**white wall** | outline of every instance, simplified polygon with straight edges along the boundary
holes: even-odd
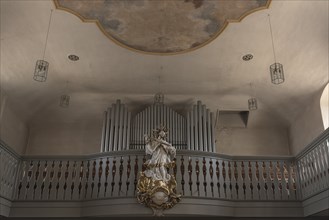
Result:
[[[216,148],[218,153],[230,155],[243,156],[285,156],[290,155],[289,149],[288,128],[288,123],[278,115],[273,112],[268,110],[268,106],[258,100],[258,104],[259,106],[257,110],[249,112],[249,116],[246,125],[241,117],[236,114],[219,114],[219,118],[216,131]]]
[[[321,114],[320,103],[320,98],[322,94],[322,90],[315,94],[314,94],[310,101],[300,112],[290,127],[289,131],[290,151],[292,155],[296,155],[300,152],[310,143],[324,131],[324,128]]]
[[[83,155],[96,153],[100,153],[100,147],[102,127],[102,120],[96,120],[94,121],[83,121],[79,122],[59,123],[52,122],[41,124],[35,124],[31,126],[29,140],[27,149],[26,154],[29,155]]]
[[[3,141],[17,153],[19,154],[23,154],[25,153],[28,135],[28,127],[26,123],[23,119],[21,119],[19,115],[14,112],[10,106],[9,102],[3,97],[2,97],[1,101],[0,124],[0,139]]]
[[[217,152],[223,154],[245,156],[245,155],[256,156],[262,156],[289,155],[288,134],[287,129],[283,128],[273,128],[267,127],[269,128],[222,128],[217,131],[217,142],[216,144]]]

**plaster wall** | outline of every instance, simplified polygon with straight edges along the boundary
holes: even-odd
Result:
[[[245,156],[277,156],[289,155],[288,134],[287,129],[278,127],[268,128],[234,128],[224,127],[217,130],[216,135],[216,144],[217,152],[223,154]]]
[[[310,143],[317,137],[325,130],[323,124],[320,106],[320,98],[322,94],[322,90],[316,94],[309,100],[311,100],[299,114],[291,125],[289,131],[290,151],[292,155],[296,155],[300,152]]]
[[[30,132],[29,141],[26,153],[28,155],[86,155],[100,152],[100,145],[102,129],[102,120],[97,120],[89,121],[83,120],[80,122],[60,123],[52,122],[41,124],[36,124],[32,126]]]
[[[17,114],[13,111],[9,104],[3,96],[1,99],[1,103],[0,126],[0,139],[3,141],[17,153],[20,154],[24,154],[26,149],[28,134],[29,130],[26,122]]]

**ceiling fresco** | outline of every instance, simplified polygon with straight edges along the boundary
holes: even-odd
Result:
[[[75,14],[85,22],[96,22],[105,35],[120,45],[136,51],[158,54],[172,54],[184,52],[199,48],[216,38],[225,28],[229,22],[237,22],[247,15],[255,11],[269,7],[270,0],[167,0],[66,0],[54,0],[56,7]]]

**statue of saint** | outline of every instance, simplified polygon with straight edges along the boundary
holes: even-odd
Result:
[[[151,177],[154,180],[161,180],[165,182],[169,181],[171,177],[167,172],[166,166],[168,166],[172,163],[171,158],[176,156],[176,149],[169,143],[165,140],[167,135],[167,128],[161,127],[154,131],[152,138],[147,135],[144,136],[146,144],[145,149],[147,154],[151,155],[151,159],[145,162],[148,168],[144,173],[147,177]]]
[[[140,203],[145,205],[153,210],[155,216],[163,216],[163,210],[171,208],[181,200],[181,195],[176,192],[177,183],[175,179],[174,175],[170,175],[166,170],[176,164],[171,159],[176,156],[176,149],[171,144],[166,141],[167,129],[162,126],[154,131],[152,137],[145,135],[144,136],[146,144],[145,148],[146,150],[146,154],[151,155],[151,158],[145,162],[146,168],[144,172],[140,172],[140,175],[137,186],[137,198]]]

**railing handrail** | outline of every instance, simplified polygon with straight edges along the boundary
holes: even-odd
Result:
[[[18,154],[15,150],[8,146],[5,142],[0,139],[0,147],[2,147],[2,149],[3,149],[12,156],[17,159],[22,159],[22,156]]]

